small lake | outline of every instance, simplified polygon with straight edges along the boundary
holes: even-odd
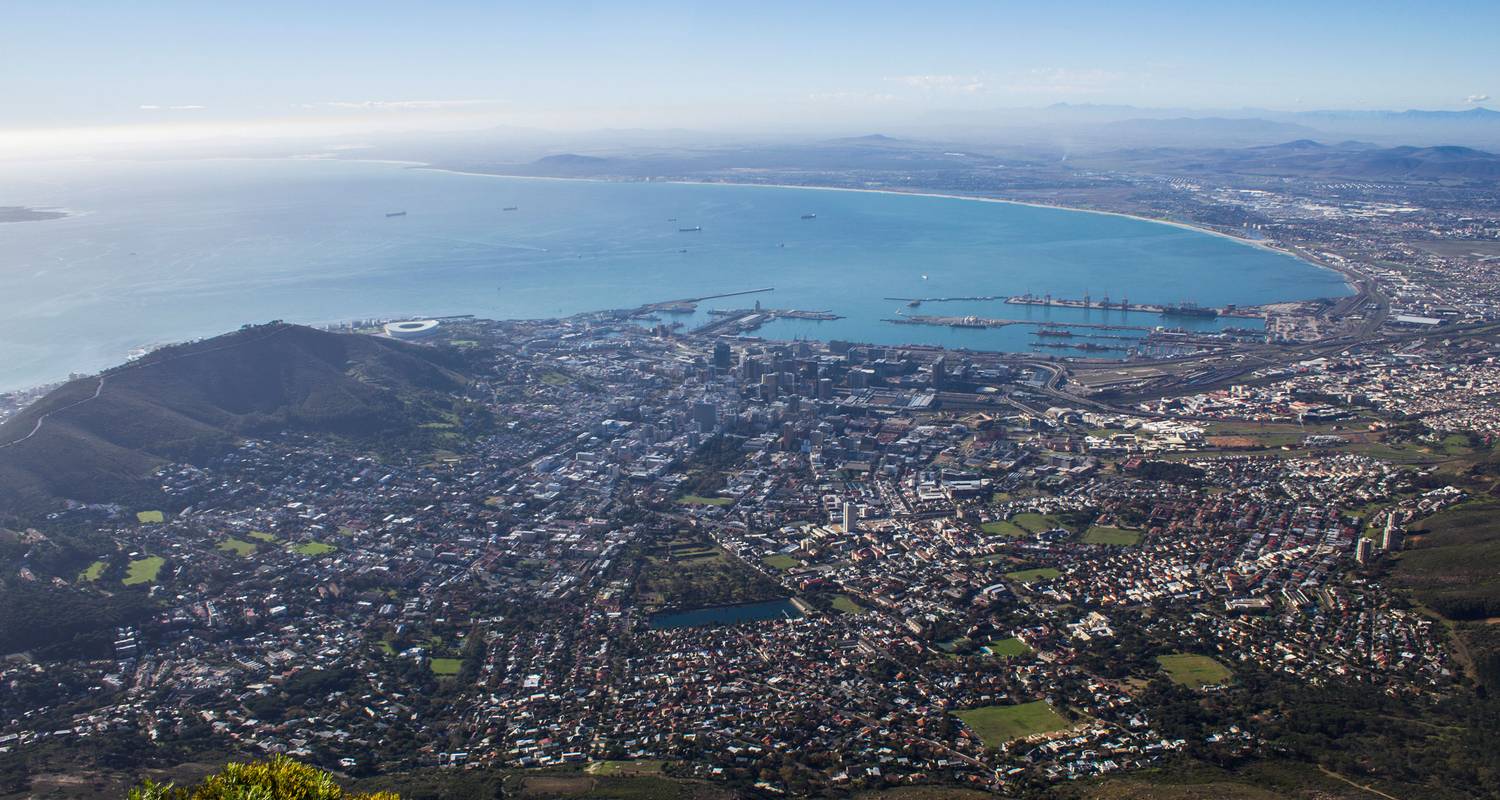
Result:
[[[804,616],[789,599],[783,599],[751,603],[705,607],[675,612],[668,612],[654,615],[649,619],[652,627],[658,629],[672,629],[688,627],[733,625],[748,622],[787,618],[800,618]]]

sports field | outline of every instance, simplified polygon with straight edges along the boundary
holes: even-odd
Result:
[[[775,554],[761,559],[766,566],[776,569],[784,571],[800,566],[802,562],[789,555],[783,554]]]
[[[1082,537],[1083,542],[1091,544],[1119,546],[1128,546],[1138,544],[1142,535],[1137,531],[1111,527],[1095,526],[1088,529]]]
[[[1047,567],[1015,571],[1006,573],[1006,577],[1024,584],[1027,584],[1043,580],[1049,580],[1060,576],[1060,572],[1056,569]]]
[[[217,549],[226,552],[232,552],[242,557],[247,557],[253,554],[256,550],[256,545],[236,538],[230,537],[218,543]]]
[[[1015,537],[1025,537],[1030,535],[1029,531],[1010,521],[1004,520],[999,520],[987,523],[984,523],[981,527],[984,533],[991,535],[1001,535]]]
[[[1069,727],[1069,723],[1045,701],[1003,706],[987,706],[954,713],[989,747],[997,747],[1007,742],[1041,733],[1062,730]]]
[[[1156,657],[1158,662],[1173,682],[1187,686],[1198,687],[1223,683],[1231,677],[1231,671],[1215,660],[1207,656],[1191,654],[1173,654]]]
[[[152,556],[131,561],[128,566],[127,575],[122,581],[124,585],[139,585],[155,582],[161,569],[165,562],[164,558],[156,556]]]
[[[678,498],[677,503],[687,505],[707,505],[720,506],[732,504],[734,502],[732,498],[714,497],[708,497],[688,494]]]
[[[985,645],[992,655],[1007,657],[1019,656],[1031,651],[1026,644],[1018,638],[1011,637],[1003,639],[991,641]]]

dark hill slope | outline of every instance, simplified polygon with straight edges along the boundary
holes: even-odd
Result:
[[[61,498],[92,502],[116,501],[150,491],[148,472],[168,460],[197,461],[222,451],[238,437],[290,429],[362,438],[407,428],[425,418],[424,401],[462,386],[466,379],[441,351],[373,337],[327,333],[303,327],[280,324],[248,328],[208,340],[166,348],[103,375],[67,383],[0,427],[0,512],[35,511]]]

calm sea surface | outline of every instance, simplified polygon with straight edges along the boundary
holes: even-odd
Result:
[[[744,308],[758,299],[768,307],[834,311],[846,319],[824,322],[779,321],[761,329],[760,335],[1026,351],[1034,340],[1026,326],[981,330],[904,326],[881,321],[899,312],[1159,325],[1158,315],[1009,306],[1001,302],[928,303],[917,311],[883,298],[1021,294],[1128,297],[1132,302],[1258,303],[1348,294],[1340,276],[1284,255],[1185,229],[1112,216],[951,199],[782,188],[516,179],[454,174],[385,163],[315,160],[219,160],[169,163],[123,162],[0,166],[0,205],[67,208],[76,216],[54,221],[0,224],[0,390],[27,386],[118,363],[135,347],[206,336],[269,319],[314,323],[360,318],[468,314],[496,318],[537,318],[771,286],[775,292],[708,302],[686,324],[706,322],[707,308]],[[1247,326],[1246,320],[1178,321],[1194,327]]]

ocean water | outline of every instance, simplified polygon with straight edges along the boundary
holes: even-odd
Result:
[[[387,163],[289,159],[0,165],[0,204],[66,208],[75,216],[53,221],[0,224],[0,390],[32,385],[118,363],[135,347],[205,336],[272,319],[316,323],[362,318],[469,314],[497,318],[536,318],[767,287],[775,292],[706,302],[684,323],[701,324],[710,308],[766,307],[832,311],[846,318],[834,321],[778,321],[761,329],[760,335],[1027,351],[1034,340],[1026,326],[979,330],[898,325],[881,321],[902,312],[1158,325],[1158,315],[1013,306],[998,302],[929,303],[916,310],[883,298],[1033,294],[1225,305],[1337,296],[1350,292],[1339,275],[1282,254],[1187,229],[1113,216],[955,199],[767,187],[570,181],[465,175]],[[1194,327],[1247,326],[1244,320],[1171,320]]]

